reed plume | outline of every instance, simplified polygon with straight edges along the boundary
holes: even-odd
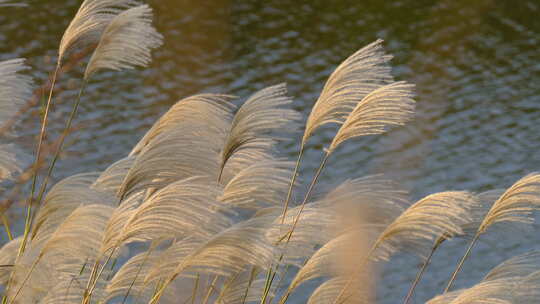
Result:
[[[117,14],[110,22],[104,30],[98,44],[89,61],[85,72],[84,79],[88,79],[92,74],[101,69],[109,69],[118,71],[124,69],[131,69],[137,66],[146,67],[151,60],[151,50],[161,46],[163,37],[156,31],[152,25],[152,9],[146,5],[139,6],[130,8]]]
[[[382,45],[383,40],[379,39],[354,53],[339,65],[329,77],[324,86],[322,91],[314,105],[306,123],[305,129],[295,167],[284,206],[283,215],[283,220],[286,214],[299,168],[303,155],[305,145],[311,135],[321,126],[330,123],[342,124],[346,119],[348,115],[358,102],[364,98],[369,92],[381,86],[392,82],[391,69],[387,63],[393,56],[385,54]]]
[[[12,117],[18,110],[20,106],[24,104],[30,97],[32,93],[32,81],[30,77],[21,73],[29,69],[25,64],[25,59],[20,58],[16,59],[13,59],[0,62],[0,124],[4,125],[8,119]]]
[[[533,222],[532,213],[540,207],[540,174],[535,173],[531,173],[516,182],[502,194],[492,206],[487,213],[480,224],[465,253],[458,264],[451,277],[445,289],[445,293],[452,287],[453,283],[467,258],[470,254],[479,237],[486,232],[488,228],[495,224],[504,222],[507,223],[514,223],[529,224]]]

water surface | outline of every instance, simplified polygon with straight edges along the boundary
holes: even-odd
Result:
[[[77,122],[78,129],[70,139],[69,147],[55,174],[56,179],[84,171],[102,170],[115,160],[122,158],[159,116],[182,97],[201,92],[220,92],[244,97],[268,85],[286,82],[295,101],[295,108],[307,116],[327,77],[339,62],[358,49],[379,37],[384,39],[387,51],[395,56],[393,62],[395,78],[415,83],[417,87],[418,113],[414,122],[405,127],[392,130],[387,135],[356,140],[341,147],[331,159],[322,183],[381,172],[399,180],[417,198],[436,191],[465,189],[479,191],[508,186],[526,173],[540,169],[540,54],[538,50],[540,35],[540,4],[533,0],[512,1],[466,0],[422,1],[412,0],[384,1],[299,1],[155,0],[148,3],[155,9],[157,29],[165,36],[165,45],[156,52],[151,66],[144,70],[100,73],[92,82],[84,98]],[[79,0],[28,0],[30,7],[0,10],[0,60],[26,56],[40,83],[53,68],[58,43],[66,26],[78,7]],[[540,246],[540,233],[509,234],[505,240],[498,231],[489,233],[465,267],[468,274],[460,277],[456,286],[466,286],[475,282],[489,269],[508,257]],[[399,255],[384,270],[380,286],[380,303],[399,303],[415,274],[418,259]],[[438,252],[419,289],[415,300],[420,303],[440,291],[463,250],[463,242],[448,243]],[[62,129],[61,119],[70,111],[69,103],[75,96],[82,69],[76,69],[61,79],[57,106],[53,114],[51,127],[55,133]],[[310,175],[318,164],[322,150],[332,138],[336,128],[325,128],[310,140],[303,172]],[[22,137],[17,142],[31,151],[39,120],[36,114],[29,113],[15,129]],[[298,146],[294,142],[283,147],[291,157],[295,156]],[[293,299],[300,304],[307,296],[299,294]]]

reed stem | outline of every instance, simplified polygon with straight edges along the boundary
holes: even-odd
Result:
[[[295,167],[290,183],[287,195],[286,200],[284,204],[284,208],[281,221],[281,224],[283,224],[285,219],[289,204],[292,195],[293,189],[297,176],[304,150],[304,144],[302,144],[298,155]]]
[[[404,300],[403,304],[408,304],[412,297],[414,293],[414,291],[416,287],[420,281],[431,260],[434,253],[442,243],[445,240],[442,238],[438,238],[440,239],[437,239],[430,253],[423,263],[423,264],[419,271],[418,271],[415,279],[409,290],[407,295]]]
[[[480,235],[480,233],[476,233],[476,234],[470,243],[464,255],[461,259],[459,263],[453,273],[443,293],[447,293],[449,291],[453,284],[455,280],[465,261],[470,254],[472,250]]]
[[[48,98],[45,108],[38,143],[36,150],[36,155],[33,167],[34,167],[30,195],[27,204],[27,211],[25,221],[25,227],[24,232],[23,239],[19,248],[17,257],[21,256],[25,249],[29,234],[33,215],[32,210],[33,200],[36,188],[37,180],[38,175],[40,158],[41,158],[42,147],[44,140],[48,123],[48,118],[50,110],[54,88],[60,68],[60,62],[59,60],[54,71]]]

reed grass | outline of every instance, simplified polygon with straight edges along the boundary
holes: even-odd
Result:
[[[283,83],[254,92],[237,108],[232,95],[200,94],[182,99],[161,117],[126,156],[103,171],[78,174],[48,186],[91,76],[104,69],[119,70],[148,66],[153,50],[161,45],[163,38],[152,25],[152,11],[149,6],[132,0],[85,0],[62,37],[50,82],[45,87],[47,92],[33,164],[29,170],[5,147],[0,145],[0,171],[3,178],[22,182],[31,178],[24,232],[21,236],[13,235],[7,216],[1,213],[8,240],[0,250],[0,283],[3,287],[3,303],[223,303],[287,303],[295,299],[299,287],[319,279],[321,283],[310,291],[307,303],[376,303],[374,264],[392,263],[392,256],[401,251],[423,258],[423,264],[403,301],[409,304],[432,257],[444,241],[459,237],[471,240],[443,293],[427,303],[534,303],[540,301],[540,261],[538,252],[531,252],[511,259],[494,268],[478,284],[459,290],[450,290],[480,236],[495,226],[509,229],[512,224],[531,224],[540,205],[540,174],[530,173],[507,189],[476,194],[465,191],[447,191],[431,194],[411,204],[406,192],[383,176],[367,176],[345,181],[320,196],[311,197],[332,154],[350,139],[370,135],[380,135],[411,120],[414,114],[414,86],[404,81],[394,81],[389,62],[392,56],[385,53],[381,39],[362,48],[343,61],[329,77],[305,124],[296,161],[290,161],[276,151],[283,134],[294,135],[301,127],[301,115],[291,108],[294,103]],[[53,150],[46,174],[39,180],[44,153],[49,153],[45,140],[56,85],[70,57],[80,48],[90,50],[91,54],[71,114],[65,118],[65,127]],[[0,125],[9,124],[31,96],[31,82],[22,58],[0,63]],[[321,162],[306,190],[302,191],[300,171],[307,141],[322,125],[337,124],[334,138],[321,155]],[[305,194],[299,203],[295,201],[295,191]],[[132,252],[135,243],[142,249]]]

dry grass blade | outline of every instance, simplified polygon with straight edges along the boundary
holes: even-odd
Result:
[[[232,120],[235,107],[231,102],[234,96],[215,94],[198,94],[180,100],[167,111],[152,127],[131,151],[130,156],[138,154],[154,139],[160,135],[166,133],[175,132],[194,125],[207,130],[208,141],[213,142],[221,149],[225,143],[225,139]]]
[[[4,125],[8,119],[10,119],[18,110],[20,106],[24,105],[27,100],[29,100],[32,94],[32,81],[30,77],[21,74],[20,72],[29,69],[24,63],[26,59],[18,59],[13,59],[0,62],[0,125]]]
[[[137,66],[146,67],[151,60],[151,50],[161,46],[163,37],[156,31],[152,25],[152,9],[146,5],[136,6],[120,13],[112,19],[103,32],[102,36],[87,66],[84,78],[88,79],[92,74],[101,69],[110,69],[114,70],[131,69]]]
[[[190,178],[173,183],[153,194],[135,210],[124,227],[120,241],[125,242],[154,240],[162,238],[171,238],[189,235],[205,237],[216,233],[231,225],[227,216],[219,211],[221,204],[216,200],[219,190],[215,184],[207,183],[202,179]]]
[[[506,190],[493,205],[479,226],[478,233],[483,233],[492,225],[496,223],[504,222],[530,223],[533,221],[532,212],[540,208],[540,174],[536,173],[532,173],[519,180]]]
[[[292,171],[293,163],[285,161],[264,161],[252,165],[241,171],[228,182],[224,189],[223,193],[218,199],[223,202],[239,207],[257,209],[263,206],[274,205],[281,205],[286,196]]]
[[[387,63],[393,56],[385,54],[382,45],[383,40],[379,39],[361,49],[342,62],[330,76],[325,85],[308,118],[305,131],[302,142],[304,144],[317,128],[328,123],[336,123],[340,124],[344,122],[350,112],[356,105],[361,100],[369,93],[381,86],[392,82],[391,69]]]
[[[131,0],[84,0],[75,16],[64,33],[59,48],[59,53],[58,64],[60,64],[65,54],[71,49],[88,45],[97,44],[100,39],[102,33],[111,20],[125,9],[135,6],[138,2]]]
[[[234,154],[243,150],[252,149],[265,151],[271,148],[275,140],[271,135],[294,132],[297,128],[296,124],[301,119],[300,114],[291,109],[287,108],[292,103],[292,99],[286,96],[287,92],[285,84],[281,84],[269,87],[259,91],[250,97],[240,108],[235,116],[228,136],[221,154],[221,171],[224,168],[227,162]]]
[[[469,209],[476,203],[474,197],[467,192],[457,191],[450,191],[448,192],[442,192],[429,195],[418,201],[410,207],[391,223],[379,236],[373,247],[377,249],[373,258],[386,260],[394,253],[398,250],[402,250],[415,253],[424,257],[432,248],[435,239],[443,235],[451,236],[463,234],[462,228],[463,224],[470,221]]]
[[[413,91],[414,85],[403,82],[395,82],[376,89],[364,97],[354,108],[343,123],[329,147],[329,152],[335,150],[340,144],[349,139],[354,137],[379,134],[383,133],[390,126],[402,125],[412,118],[414,113],[415,103],[413,99]]]

